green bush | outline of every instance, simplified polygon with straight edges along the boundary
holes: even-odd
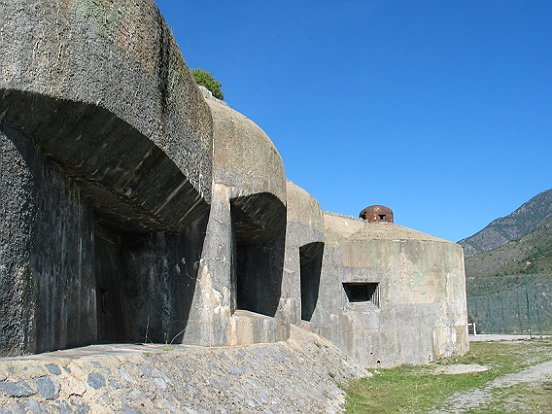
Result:
[[[192,69],[192,74],[196,83],[205,87],[212,93],[214,97],[222,100],[224,99],[224,95],[221,89],[221,83],[214,78],[212,74],[202,69]]]

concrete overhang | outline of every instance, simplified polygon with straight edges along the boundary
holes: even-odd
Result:
[[[138,228],[177,231],[196,216],[207,211],[211,196],[212,156],[212,121],[210,113],[195,83],[171,34],[154,3],[147,0],[123,0],[115,2],[49,1],[32,0],[24,2],[8,2],[3,13],[11,17],[4,22],[0,51],[2,58],[0,69],[0,120],[4,127],[29,139],[69,176],[80,182],[91,202],[112,219]]]
[[[248,233],[248,239],[261,239],[275,233],[278,228],[285,227],[287,199],[285,173],[281,157],[267,135],[254,123],[241,114],[212,98],[205,99],[211,110],[214,128],[214,181],[216,185],[223,185],[230,189],[231,204],[238,217],[236,228],[236,233]]]
[[[325,242],[324,216],[319,204],[310,194],[300,187],[290,181],[287,181],[287,214],[288,226],[292,226],[296,227],[294,231],[290,232],[292,240],[288,239],[288,243],[291,242],[296,246],[300,246],[315,242]]]

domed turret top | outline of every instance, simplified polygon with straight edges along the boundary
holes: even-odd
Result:
[[[360,218],[369,222],[381,222],[394,223],[394,218],[393,211],[389,208],[385,206],[379,205],[374,205],[366,208],[361,211],[359,215]]]

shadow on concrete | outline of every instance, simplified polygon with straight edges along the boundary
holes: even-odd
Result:
[[[25,203],[24,214],[17,209],[2,217],[19,228],[27,228],[28,238],[13,241],[14,252],[5,264],[11,273],[2,276],[1,290],[6,291],[7,305],[13,308],[12,291],[22,287],[13,281],[22,277],[26,284],[17,304],[32,323],[7,321],[7,329],[22,330],[26,341],[15,354],[44,352],[102,342],[169,342],[186,327],[196,281],[209,213],[209,205],[172,160],[148,138],[123,120],[99,106],[50,98],[44,95],[15,91],[2,91],[0,129],[6,132],[13,160],[5,158],[0,171],[4,178],[24,176],[26,181],[1,184],[2,196],[8,198],[16,194]],[[15,162],[18,169],[11,170]]]
[[[235,298],[234,309],[246,310],[268,316],[273,317],[277,311],[280,300],[285,252],[286,207],[275,195],[268,193],[261,193],[253,195],[235,198],[231,200],[231,212],[233,232],[233,275],[235,290]]]
[[[324,252],[324,242],[314,242],[300,247],[300,276],[301,298],[301,320],[310,321],[315,310],[318,301],[323,258]]]

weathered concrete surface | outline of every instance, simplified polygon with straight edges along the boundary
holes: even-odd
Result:
[[[214,125],[213,189],[210,216],[194,299],[188,326],[183,336],[184,343],[209,345],[244,344],[260,341],[276,341],[289,337],[289,324],[284,324],[278,313],[282,288],[282,278],[285,250],[286,214],[286,182],[282,160],[271,141],[261,129],[250,120],[212,97],[207,97],[206,101],[211,109]]]
[[[142,346],[124,345],[96,346],[29,357],[0,360],[0,413],[30,412],[53,413],[228,413],[340,413],[344,400],[344,391],[338,386],[348,379],[363,373],[349,362],[345,355],[326,340],[313,335],[295,331],[292,339],[285,342],[239,347],[205,348],[199,347],[156,345]]]
[[[93,210],[83,202],[83,197],[78,187],[63,176],[58,169],[48,164],[21,135],[14,131],[9,131],[10,138],[0,130],[2,154],[0,158],[1,221],[0,230],[0,355],[15,355],[25,352],[42,352],[66,346],[76,346],[96,341],[95,284],[93,242]]]
[[[47,161],[33,145],[16,131],[6,128],[10,137],[0,132],[2,151],[0,162],[1,209],[0,248],[0,322],[1,326],[0,355],[42,352],[104,341],[143,341],[147,338],[161,342],[170,339],[185,327],[203,242],[207,217],[197,219],[186,226],[180,234],[152,232],[121,231],[118,225],[108,227],[109,221],[92,206],[77,183],[66,176],[60,167]]]
[[[153,1],[146,0],[96,1],[70,0],[45,2],[37,0],[17,2],[1,0],[0,5],[2,21],[0,48],[2,59],[0,67],[0,90],[2,94],[2,113],[25,95],[50,97],[48,113],[36,111],[42,109],[26,103],[25,127],[34,130],[40,125],[45,126],[58,117],[78,124],[86,120],[86,114],[77,113],[74,120],[63,105],[64,101],[79,103],[88,111],[104,110],[133,127],[157,146],[174,162],[205,200],[209,200],[211,179],[212,123],[209,112],[172,36]],[[63,132],[73,139],[71,146],[77,146],[82,128],[70,129],[68,124]]]
[[[162,230],[178,231],[184,217],[192,213],[203,213],[210,198],[212,150],[212,122],[209,111],[191,77],[170,33],[152,2],[143,0],[136,2],[130,1],[93,3],[81,1],[47,2],[31,1],[2,3],[3,27],[0,48],[3,57],[0,69],[0,113],[2,122],[34,142],[42,152],[66,169],[65,173],[78,179],[104,213],[114,214],[128,226],[140,221],[148,221]],[[154,184],[158,191],[150,191]]]
[[[212,120],[209,111],[155,5],[149,1],[69,1],[31,2],[0,2],[2,61],[0,65],[0,192],[2,200],[0,236],[0,355],[40,352],[108,340],[133,340],[147,336],[161,341],[184,328],[194,281],[207,223],[212,175]],[[145,265],[134,271],[139,262]]]
[[[256,124],[196,87],[170,33],[152,0],[70,0],[9,2],[0,0],[0,50],[3,56],[0,65],[0,355],[19,355],[101,342],[169,342],[211,346],[274,342],[288,338],[293,324],[324,335],[363,366],[390,366],[402,363],[420,363],[467,350],[466,307],[462,250],[456,245],[391,223],[370,223],[323,212],[310,195],[286,179],[282,159],[267,135]],[[46,400],[64,394],[49,377],[33,385],[10,382],[0,386],[6,393],[26,395],[37,391]],[[90,380],[94,390],[106,387],[97,375]]]
[[[230,197],[235,198],[267,193],[275,196],[282,204],[286,205],[286,178],[281,157],[268,136],[253,122],[244,116],[213,98],[206,101],[211,109],[214,125],[214,164],[213,168],[214,180],[217,184],[222,184],[233,189]]]
[[[424,363],[456,353],[464,353],[468,348],[466,307],[462,249],[458,245],[390,223],[365,223],[355,219],[326,214],[325,219],[327,232],[319,304],[313,315],[311,329],[329,338],[358,362],[367,366],[394,366],[403,363]],[[379,283],[379,303],[349,301],[343,290],[342,283]]]
[[[284,279],[282,289],[282,296],[280,304],[281,314],[285,320],[296,325],[300,325],[302,320],[309,320],[316,305],[319,293],[321,269],[325,237],[323,213],[318,203],[310,194],[289,180],[287,186],[287,216],[286,253],[284,269]]]

